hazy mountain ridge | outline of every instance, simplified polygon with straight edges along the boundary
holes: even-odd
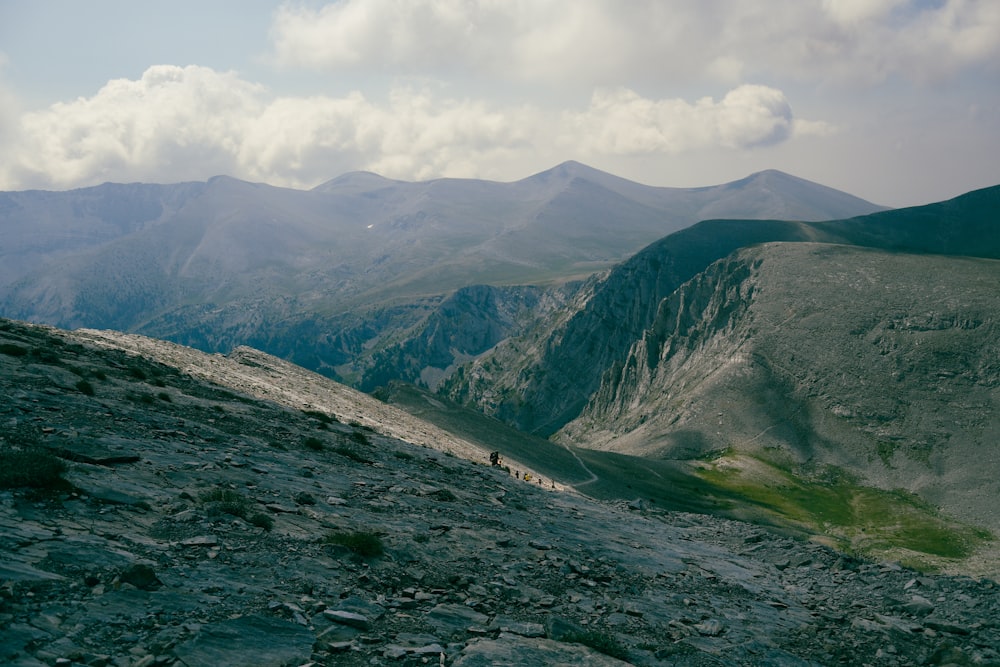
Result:
[[[934,252],[990,258],[1000,257],[1000,229],[996,217],[1000,186],[969,193],[949,201],[926,206],[882,212],[840,221],[815,222],[728,220],[706,220],[657,241],[608,273],[607,277],[591,285],[592,296],[580,302],[576,312],[560,314],[550,322],[542,322],[520,343],[513,340],[461,370],[446,387],[450,396],[529,431],[550,435],[576,416],[599,385],[605,372],[624,363],[630,347],[651,327],[661,301],[712,264],[740,248],[760,243],[817,241],[914,252]]]
[[[880,208],[848,195],[830,198],[829,189],[772,171],[724,186],[685,189],[648,187],[572,162],[509,184],[450,178],[411,184],[364,173],[348,174],[306,192],[218,177],[202,183],[155,186],[111,184],[69,192],[0,193],[0,226],[6,238],[0,256],[0,312],[7,316],[70,327],[104,327],[140,332],[214,351],[226,351],[239,344],[251,344],[328,373],[340,367],[347,376],[358,377],[370,361],[349,367],[355,358],[376,351],[427,317],[429,304],[473,283],[499,285],[564,282],[610,266],[655,239],[697,221],[704,210],[716,206],[754,218],[777,209],[794,210],[811,219],[828,219]],[[368,321],[391,321],[390,330],[372,328]]]

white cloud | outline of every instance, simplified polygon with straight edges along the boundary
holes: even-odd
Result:
[[[526,161],[539,156],[657,154],[722,148],[738,151],[780,142],[821,125],[795,120],[784,94],[772,87],[747,85],[736,87],[719,100],[648,99],[626,88],[595,92],[588,108],[577,111],[553,110],[531,105],[499,105],[481,100],[448,98],[422,88],[394,88],[386,102],[375,102],[358,91],[344,96],[273,97],[267,90],[232,73],[197,67],[158,66],[150,67],[138,80],[114,80],[91,96],[23,114],[16,121],[16,139],[8,144],[0,171],[0,189],[77,187],[109,180],[175,181],[201,179],[222,173],[281,185],[309,186],[352,169],[369,169],[393,178],[422,179],[443,176],[493,176],[496,163]]]
[[[6,179],[20,185],[61,187],[113,179],[159,179],[182,180],[191,178],[191,172],[228,173],[236,167],[233,156],[241,141],[248,121],[262,109],[262,88],[239,79],[236,75],[199,67],[153,66],[139,80],[113,79],[92,97],[53,105],[46,109],[22,114],[17,124],[19,138],[8,152]]]
[[[868,21],[885,18],[896,8],[906,5],[908,0],[822,0],[822,8],[834,21],[843,25],[853,26]]]
[[[720,101],[704,98],[692,103],[680,99],[650,100],[627,89],[595,92],[589,109],[582,113],[567,113],[567,124],[574,129],[570,138],[584,147],[589,154],[621,154],[672,153],[721,147],[733,149],[742,149],[781,142],[790,136],[793,124],[791,108],[782,92],[765,86],[743,85],[729,92]]]
[[[461,72],[507,81],[596,86],[667,84],[695,80],[702,76],[736,84],[745,76],[766,81],[791,76],[804,80],[875,84],[893,76],[916,81],[948,76],[972,66],[996,67],[1000,57],[1000,3],[992,0],[779,0],[752,4],[741,0],[632,0],[626,3],[607,0],[342,0],[316,9],[286,5],[275,14],[271,32],[273,61],[288,67],[433,75]]]

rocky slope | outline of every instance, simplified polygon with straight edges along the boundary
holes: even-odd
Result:
[[[227,360],[133,337],[93,332],[68,333],[3,321],[0,325],[2,456],[28,452],[36,465],[53,451],[65,462],[64,483],[33,473],[38,488],[27,488],[3,467],[0,506],[0,660],[9,665],[101,665],[183,667],[206,665],[537,664],[638,665],[999,664],[1000,602],[993,580],[921,575],[892,563],[865,562],[737,522],[661,510],[643,501],[601,503],[484,465],[478,450],[451,441],[451,455],[436,448],[438,434],[335,385],[262,354],[244,350]]]
[[[580,417],[558,434],[575,443],[657,458],[695,459],[724,450],[811,466],[834,465],[881,489],[907,489],[950,514],[997,532],[1000,520],[993,503],[1000,489],[1000,449],[996,448],[1000,402],[1000,351],[995,287],[1000,281],[1000,261],[893,253],[829,244],[781,243],[749,248],[716,263],[661,302],[655,321],[632,348],[624,363],[613,368]]]
[[[816,222],[730,220],[708,220],[658,240],[599,279],[587,283],[565,309],[542,320],[518,338],[511,339],[460,369],[441,389],[450,397],[528,431],[549,436],[577,416],[598,388],[605,373],[624,364],[630,348],[651,327],[662,300],[718,260],[743,247],[770,242],[821,242],[861,246],[899,252],[914,252],[992,258],[1000,258],[1000,232],[996,212],[1000,206],[1000,186],[970,193],[947,202],[836,221]],[[914,308],[920,309],[919,299],[913,300]]]

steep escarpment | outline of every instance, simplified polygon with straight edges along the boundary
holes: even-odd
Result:
[[[901,252],[963,255],[992,258],[1000,257],[1000,230],[995,211],[1000,195],[1000,186],[973,192],[946,202],[828,222],[799,222],[764,220],[708,220],[660,239],[611,271],[605,279],[592,282],[567,306],[568,312],[558,313],[519,339],[508,341],[462,370],[445,387],[449,396],[522,428],[547,436],[578,415],[609,370],[623,367],[630,348],[652,326],[661,300],[714,263],[741,248],[768,242],[816,242],[852,245]]]
[[[727,450],[789,460],[798,465],[835,465],[883,488],[905,488],[957,515],[999,527],[991,500],[1000,489],[1000,453],[995,446],[1000,430],[995,418],[1000,405],[1000,309],[994,296],[1000,270],[997,260],[889,253],[840,245],[783,243],[746,249],[712,266],[662,302],[654,325],[632,346],[625,362],[609,371],[582,415],[559,434],[570,442],[632,454],[689,459]]]
[[[775,239],[806,240],[811,234],[803,223],[772,221],[739,222],[715,221],[680,231],[652,245],[604,276],[585,284],[563,312],[557,312],[518,339],[510,340],[460,370],[442,389],[454,400],[472,405],[523,430],[547,437],[576,416],[599,386],[604,371],[624,361],[630,347],[653,322],[661,300],[714,261],[743,246]]]

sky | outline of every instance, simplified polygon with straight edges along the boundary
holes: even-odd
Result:
[[[451,177],[514,181],[571,159],[648,185],[686,187],[725,183],[764,169],[778,169],[892,207],[941,201],[978,188],[1000,184],[1000,0],[386,0],[280,2],[264,0],[0,0],[0,190],[69,189],[109,182],[173,182],[203,180],[217,175],[306,189],[351,171],[364,170],[407,181]]]

